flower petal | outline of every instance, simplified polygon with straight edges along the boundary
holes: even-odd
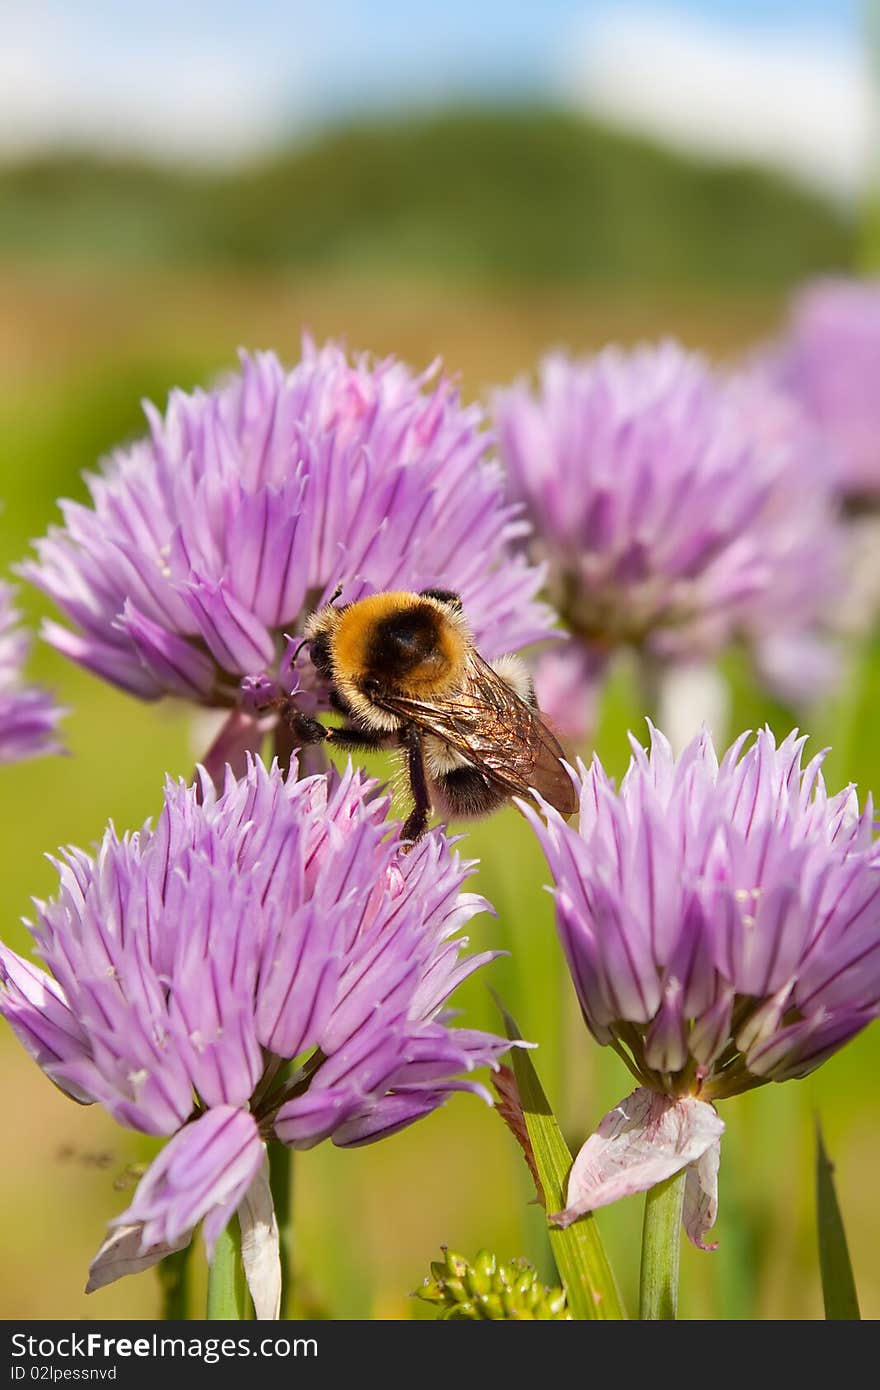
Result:
[[[190,641],[158,624],[138,609],[132,601],[127,599],[117,626],[128,635],[147,670],[162,688],[172,694],[199,702],[205,700],[212,692],[215,680],[215,666],[208,656]]]
[[[0,1010],[26,1050],[51,1080],[75,1100],[83,1104],[94,1103],[98,1079],[85,1036],[76,1018],[68,1006],[61,988],[49,974],[0,944]]]
[[[575,1159],[569,1178],[566,1210],[549,1217],[556,1225],[567,1226],[582,1215],[634,1193],[646,1191],[697,1160],[720,1138],[725,1126],[711,1105],[689,1096],[675,1099],[639,1087],[603,1118],[594,1134],[586,1141]]]
[[[279,1316],[282,1285],[279,1234],[270,1184],[268,1155],[264,1154],[262,1162],[238,1209],[238,1216],[241,1232],[241,1254],[245,1275],[258,1320],[277,1320]]]
[[[274,644],[268,631],[255,615],[249,612],[222,582],[216,583],[196,579],[187,585],[185,595],[189,608],[199,627],[200,633],[215,659],[224,670],[245,673],[261,670],[271,662],[274,656]]]
[[[141,1246],[143,1253],[159,1243],[176,1241],[190,1233],[199,1220],[205,1218],[204,1234],[210,1260],[214,1243],[243,1198],[261,1164],[265,1151],[254,1117],[246,1111],[228,1106],[217,1106],[180,1130],[161,1151],[139,1184],[130,1207],[113,1222],[113,1226],[142,1225]]]
[[[138,1273],[155,1265],[168,1255],[187,1247],[191,1238],[191,1232],[187,1231],[174,1242],[159,1242],[144,1250],[143,1245],[144,1226],[141,1222],[114,1227],[90,1264],[88,1281],[85,1290],[87,1294],[104,1287],[124,1276]]]
[[[688,1237],[697,1248],[708,1251],[716,1249],[718,1243],[704,1244],[704,1235],[713,1228],[717,1216],[718,1204],[717,1178],[720,1161],[720,1139],[709,1146],[698,1160],[689,1165],[686,1176],[683,1209],[683,1224]]]

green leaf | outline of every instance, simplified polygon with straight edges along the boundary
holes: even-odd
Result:
[[[818,1119],[816,1126],[817,1142],[816,1189],[819,1256],[826,1320],[860,1320],[860,1312],[844,1227],[833,1180],[834,1167],[827,1155]]]
[[[573,1318],[584,1320],[618,1320],[627,1317],[618,1288],[604,1250],[594,1216],[589,1214],[563,1229],[548,1223],[548,1235],[556,1266],[567,1292],[569,1309]],[[512,1060],[525,1120],[548,1213],[562,1211],[566,1202],[566,1185],[573,1158],[542,1087],[528,1050],[514,1047]],[[515,1022],[499,1002],[508,1038],[520,1041],[521,1035]]]

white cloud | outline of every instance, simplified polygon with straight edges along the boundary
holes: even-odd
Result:
[[[867,62],[859,46],[819,31],[733,28],[674,12],[618,4],[584,20],[562,60],[561,82],[568,98],[591,113],[688,150],[772,165],[836,198],[851,199],[865,186],[869,164],[871,94]]]
[[[292,79],[266,45],[245,50],[212,46],[210,29],[201,35],[158,36],[152,43],[119,43],[120,35],[79,24],[74,7],[41,0],[4,10],[0,51],[0,157],[17,157],[51,148],[88,148],[106,152],[137,152],[169,159],[230,162],[264,147],[283,132],[291,117],[289,93]]]

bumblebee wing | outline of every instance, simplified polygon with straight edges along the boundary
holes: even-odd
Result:
[[[397,696],[382,696],[377,702],[449,745],[512,795],[529,796],[532,788],[564,815],[572,814],[578,807],[574,789],[561,760],[565,752],[536,709],[525,703],[476,651],[469,651],[459,690],[429,702]]]

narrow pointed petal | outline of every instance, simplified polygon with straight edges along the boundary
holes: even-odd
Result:
[[[54,649],[82,668],[129,693],[147,701],[159,699],[163,693],[161,685],[142,662],[131,644],[97,639],[70,630],[47,618],[42,625],[40,635]],[[112,635],[115,613],[107,619],[107,632]]]
[[[358,1147],[373,1143],[398,1132],[442,1106],[455,1093],[467,1090],[491,1105],[491,1096],[480,1083],[458,1080],[432,1086],[423,1086],[391,1092],[377,1102],[345,1121],[334,1134],[333,1143],[340,1147]]]
[[[651,1068],[664,1073],[676,1073],[684,1067],[688,1054],[687,1038],[682,1006],[682,984],[673,977],[664,984],[662,1002],[646,1034],[644,1052],[645,1060]]]
[[[93,1065],[86,1037],[79,1023],[71,1011],[57,982],[44,971],[0,944],[0,1012],[11,1026],[24,1047],[51,1080],[81,1104],[94,1102],[99,1079]]]
[[[56,733],[58,723],[67,711],[57,707],[49,693],[29,686],[5,694],[0,691],[0,765],[62,752],[63,746]]]
[[[708,1148],[719,1140],[725,1127],[712,1106],[691,1097],[676,1099],[638,1088],[603,1118],[594,1134],[587,1140],[576,1157],[569,1177],[566,1209],[550,1218],[554,1223],[565,1227],[581,1216],[633,1193],[645,1191],[701,1158]]]
[[[255,615],[249,613],[247,609],[224,584],[196,580],[189,585],[186,595],[189,608],[198,626],[200,633],[220,667],[225,671],[243,673],[262,670],[273,660],[274,646],[270,633]]]
[[[160,1243],[172,1243],[190,1234],[198,1222],[206,1217],[205,1239],[210,1260],[214,1241],[242,1200],[262,1162],[265,1152],[254,1118],[247,1111],[219,1105],[179,1131],[155,1159],[137,1187],[130,1207],[111,1224],[118,1226],[142,1225],[142,1249],[147,1250]]]
[[[190,641],[168,630],[142,613],[130,600],[126,600],[119,626],[128,636],[147,670],[168,693],[199,702],[206,701],[213,689],[216,677],[216,664]]]

